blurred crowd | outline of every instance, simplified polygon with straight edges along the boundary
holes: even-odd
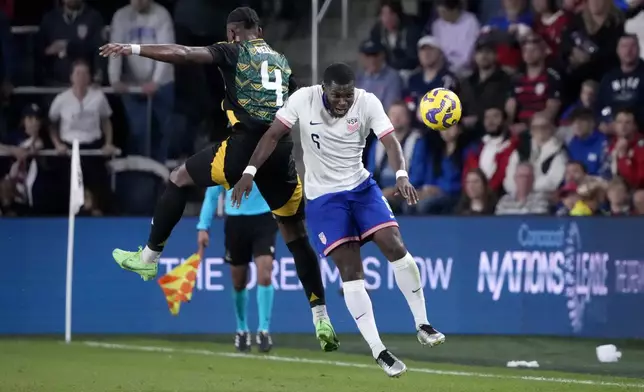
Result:
[[[400,0],[382,0],[377,22],[361,45],[357,86],[375,94],[387,110],[403,148],[412,183],[420,190],[421,202],[412,208],[394,196],[395,175],[380,144],[370,141],[364,159],[395,211],[406,214],[485,214],[644,215],[644,139],[640,130],[644,125],[644,51],[644,0],[419,0],[415,15],[406,14]],[[307,1],[282,0],[280,9],[271,9],[268,1],[148,0],[34,0],[29,2],[0,0],[0,215],[65,215],[69,191],[69,151],[74,138],[80,141],[86,192],[82,215],[151,214],[152,201],[169,174],[167,162],[180,161],[208,142],[226,137],[224,114],[214,109],[224,96],[219,73],[205,67],[173,66],[138,57],[101,59],[96,49],[106,41],[205,45],[224,40],[226,14],[239,5],[251,5],[264,15],[292,21],[284,39],[302,27],[299,18]],[[461,123],[443,132],[429,132],[418,118],[418,102],[426,92],[437,87],[451,88],[462,98],[463,114]],[[39,24],[34,40],[26,42],[23,35],[11,34],[10,27]],[[52,94],[17,93],[20,85],[56,88]],[[98,86],[114,89],[106,95]],[[42,149],[51,154],[35,154]]]
[[[644,124],[644,66],[640,45],[644,37],[644,1],[584,0],[501,0],[498,14],[486,19],[479,18],[472,6],[481,7],[484,3],[459,0],[436,0],[430,17],[425,19],[407,15],[399,0],[381,1],[379,20],[360,47],[361,68],[358,85],[378,96],[388,111],[408,164],[411,182],[420,190],[421,203],[411,208],[395,196],[395,175],[379,142],[370,144],[366,162],[392,205],[400,212],[410,214],[457,214],[468,215],[541,214],[585,216],[590,215],[644,215],[644,139],[640,130]],[[419,118],[418,102],[427,91],[440,87],[452,89],[461,97],[464,114],[460,123],[443,132],[428,131]]]
[[[175,66],[139,57],[103,59],[98,54],[98,48],[107,41],[128,42],[146,44],[175,43],[194,46],[208,45],[226,39],[224,26],[228,13],[238,6],[253,6],[260,14],[270,12],[277,18],[290,19],[289,6],[298,0],[282,1],[283,16],[267,7],[262,0],[230,0],[223,2],[204,0],[32,0],[28,1],[0,0],[0,215],[63,215],[68,208],[70,149],[74,139],[79,140],[86,193],[82,215],[125,214],[150,214],[158,190],[168,178],[169,169],[209,142],[227,137],[225,116],[217,110],[224,95],[223,83],[216,69],[190,66]],[[25,91],[21,86],[39,86],[47,89]],[[23,27],[38,26],[35,33]]]

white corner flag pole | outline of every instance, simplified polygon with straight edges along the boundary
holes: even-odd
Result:
[[[67,254],[66,279],[65,318],[65,342],[70,344],[71,340],[72,312],[72,289],[73,267],[74,238],[75,228],[75,217],[84,203],[84,190],[83,177],[80,159],[79,142],[75,139],[73,142],[72,149],[70,171],[70,189],[68,231]]]

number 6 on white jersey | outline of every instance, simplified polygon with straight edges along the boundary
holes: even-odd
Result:
[[[261,69],[260,69],[262,81],[262,87],[267,90],[275,92],[276,96],[275,107],[283,107],[283,96],[282,77],[282,73],[280,69],[276,68],[274,70],[275,77],[275,81],[273,82],[270,81],[270,77],[268,69],[268,61],[263,61],[261,64]]]

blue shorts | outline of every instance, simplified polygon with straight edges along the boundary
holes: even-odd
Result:
[[[386,199],[373,179],[369,178],[354,189],[325,195],[312,200],[308,200],[306,206],[307,223],[317,249],[320,254],[327,255],[334,249],[340,245],[349,242],[365,242],[377,231],[387,227],[398,226],[396,219]]]

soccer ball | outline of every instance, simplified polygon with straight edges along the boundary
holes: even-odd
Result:
[[[442,88],[435,88],[424,95],[420,102],[419,107],[420,115],[425,125],[431,129],[439,131],[443,131],[458,123],[462,114],[462,105],[459,98],[456,93],[448,89]]]

